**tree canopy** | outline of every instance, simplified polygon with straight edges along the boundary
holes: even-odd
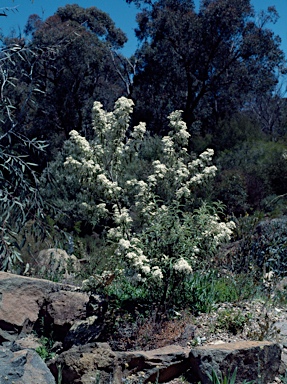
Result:
[[[141,120],[143,116],[148,116],[154,131],[159,132],[164,122],[164,116],[176,109],[183,109],[183,117],[190,128],[194,122],[200,122],[205,131],[212,130],[212,126],[221,119],[239,110],[245,105],[248,94],[257,95],[272,91],[276,83],[276,72],[284,68],[284,56],[280,46],[280,38],[264,26],[267,21],[275,21],[277,16],[276,10],[272,7],[257,20],[249,0],[210,0],[202,1],[198,13],[195,9],[194,2],[189,0],[161,0],[152,2],[138,2],[149,6],[143,6],[137,17],[138,25],[136,33],[143,45],[135,54],[139,63],[134,82],[134,98],[137,102],[136,112]]]
[[[125,85],[116,72],[117,56],[112,56],[111,52],[116,50],[123,46],[127,39],[124,33],[117,28],[109,16],[95,7],[85,9],[77,5],[67,5],[57,10],[56,14],[43,21],[38,15],[31,15],[24,30],[26,36],[31,37],[27,44],[24,39],[5,39],[4,43],[8,46],[12,43],[26,44],[30,51],[34,62],[29,75],[24,78],[21,74],[23,63],[18,56],[16,66],[11,64],[9,70],[13,72],[15,78],[23,80],[17,83],[17,91],[31,100],[30,95],[26,94],[27,84],[32,83],[37,84],[37,91],[33,95],[33,102],[26,103],[25,112],[21,114],[21,129],[30,135],[28,137],[36,137],[49,141],[54,149],[59,148],[64,140],[68,138],[68,134],[72,127],[79,131],[88,129],[91,124],[90,110],[95,99],[100,100],[105,106],[111,108],[114,102],[124,91]],[[17,105],[16,100],[12,103]]]

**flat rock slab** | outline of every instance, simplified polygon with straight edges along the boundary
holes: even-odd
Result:
[[[263,384],[271,383],[279,372],[281,361],[281,349],[278,344],[266,341],[259,342],[255,341],[242,341],[244,342],[229,343],[217,345],[208,345],[192,349],[189,356],[192,370],[195,374],[195,378],[199,380],[204,384],[212,383],[207,374],[208,372],[211,376],[213,370],[219,375],[221,373],[225,376],[231,373],[237,368],[237,382],[244,382],[244,380],[254,380]]]
[[[149,382],[157,382],[162,383],[167,382],[183,374],[190,366],[189,359],[189,355],[190,349],[176,345],[173,345],[153,350],[147,351],[118,352],[119,360],[124,362],[125,369],[123,373],[125,377],[129,377],[135,381],[136,377],[144,383]]]

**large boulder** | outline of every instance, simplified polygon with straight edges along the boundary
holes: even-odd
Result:
[[[99,382],[103,384],[108,383],[118,384],[122,383],[120,369],[119,369],[117,353],[112,351],[107,343],[97,343],[93,344],[89,344],[84,346],[74,346],[70,349],[62,353],[53,360],[48,363],[49,367],[55,378],[59,375],[59,370],[61,368],[62,384],[70,384],[74,383],[81,384],[91,384],[97,382]]]
[[[104,301],[98,296],[98,305],[94,305],[95,296],[92,297],[93,307],[96,313],[91,313],[90,298],[88,294],[77,291],[74,286],[60,284],[46,280],[21,276],[3,272],[0,272],[0,342],[5,341],[13,341],[22,333],[28,333],[35,329],[39,333],[43,333],[48,336],[52,331],[54,340],[64,341],[68,332],[74,323],[84,320],[91,315],[96,316],[99,324],[103,325],[103,318],[106,307]],[[95,325],[95,319],[93,319],[93,325]]]
[[[242,342],[219,344],[221,345],[208,345],[192,349],[189,355],[191,367],[196,379],[201,381],[204,384],[208,384],[212,383],[208,376],[211,375],[213,369],[219,376],[221,372],[225,376],[232,374],[237,368],[237,382],[241,383],[245,380],[251,381],[255,380],[255,382],[259,381],[263,384],[271,383],[279,372],[281,361],[281,349],[278,344],[266,341],[240,341]]]
[[[49,278],[64,277],[68,278],[72,276],[76,272],[80,271],[80,263],[76,256],[72,255],[68,255],[66,251],[58,248],[48,248],[50,249],[45,249],[39,252],[38,256],[36,257],[35,272],[41,276],[45,276]]]
[[[14,351],[6,346],[0,346],[0,383],[31,384],[56,384],[55,379],[46,365],[39,355],[34,351],[30,349],[23,349]]]

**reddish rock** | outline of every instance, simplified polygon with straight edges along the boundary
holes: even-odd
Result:
[[[22,332],[27,333],[36,327],[40,327],[43,320],[56,327],[59,334],[63,338],[74,321],[84,319],[86,315],[87,307],[89,300],[89,296],[85,293],[75,291],[75,287],[56,283],[46,280],[21,276],[3,272],[0,272],[0,341],[6,340],[10,341],[16,338]]]
[[[97,343],[83,346],[75,346],[64,352],[55,359],[49,362],[48,366],[55,377],[57,378],[59,366],[61,370],[62,380],[62,384],[70,384],[74,383],[81,384],[89,384],[99,382],[105,384],[105,383],[122,384],[121,376],[118,372],[118,362],[117,353],[112,351],[107,343]]]
[[[255,382],[259,381],[263,384],[271,383],[279,372],[281,361],[281,349],[278,344],[266,341],[240,341],[242,342],[219,344],[221,345],[208,345],[192,349],[190,353],[190,359],[191,367],[196,379],[200,380],[204,384],[212,383],[207,374],[211,374],[213,369],[219,375],[221,373],[226,376],[237,368],[237,382],[241,383],[246,380],[250,381],[255,380]]]

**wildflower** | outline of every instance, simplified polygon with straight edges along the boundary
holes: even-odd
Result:
[[[141,122],[140,122],[138,126],[134,127],[134,129],[132,133],[131,132],[131,137],[135,139],[142,139],[146,131],[146,124]]]
[[[174,265],[173,268],[178,272],[182,272],[188,274],[192,273],[192,268],[189,264],[184,258],[180,258]]]
[[[165,136],[162,138],[163,148],[163,152],[167,154],[172,154],[174,151],[174,143],[171,137],[169,136]]]
[[[163,178],[167,171],[167,168],[165,164],[163,164],[158,160],[154,161],[153,164],[155,173],[159,178]]]
[[[104,203],[99,203],[101,204],[97,204],[96,207],[99,213],[104,214],[108,212],[107,207],[106,209],[106,204]]]
[[[141,269],[143,273],[148,274],[150,273],[150,267],[148,265],[144,265],[144,267],[143,265]]]
[[[177,199],[179,199],[184,196],[185,197],[189,197],[191,192],[190,191],[190,190],[186,185],[180,188],[176,191],[176,195]]]
[[[131,245],[129,240],[123,239],[124,238],[120,239],[119,244],[118,244],[120,248],[122,248],[124,250],[129,249]]]
[[[120,224],[125,223],[127,224],[132,222],[133,221],[129,214],[128,209],[124,207],[119,209],[116,205],[113,206],[114,212],[114,217],[115,223]]]
[[[199,158],[205,162],[209,162],[211,161],[214,154],[214,150],[209,148],[204,151],[204,152],[199,155]]]
[[[163,279],[163,274],[161,270],[158,266],[154,266],[151,271],[151,274],[154,279],[161,279],[159,280]]]

